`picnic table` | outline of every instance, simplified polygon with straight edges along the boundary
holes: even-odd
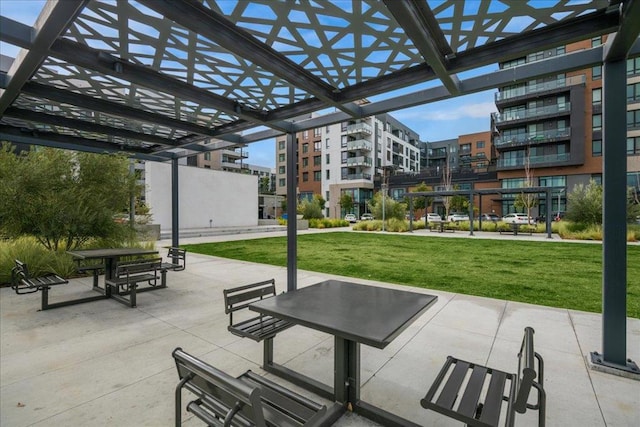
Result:
[[[360,400],[360,344],[382,349],[389,344],[437,301],[438,297],[433,295],[352,283],[338,280],[328,280],[317,284],[294,291],[287,292],[249,305],[249,309],[259,313],[272,316],[333,335],[335,342],[334,388],[330,388],[304,375],[277,364],[273,360],[273,343],[265,346],[265,370],[285,378],[316,393],[332,399],[339,404],[330,409],[337,420],[348,408],[385,426],[416,426],[412,422]]]

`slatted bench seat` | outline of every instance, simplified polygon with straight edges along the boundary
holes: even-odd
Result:
[[[176,348],[172,354],[175,361],[180,381],[175,391],[175,427],[181,426],[182,406],[182,390],[186,389],[197,397],[186,405],[187,410],[210,426],[238,426],[277,427],[316,426],[330,425],[326,420],[327,408],[256,374],[249,370],[237,378],[233,377],[222,371],[185,352],[180,348]]]
[[[21,261],[16,259],[15,264],[11,271],[11,288],[18,294],[28,294],[41,291],[41,310],[45,310],[63,305],[68,305],[67,303],[63,304],[58,303],[54,304],[49,304],[49,291],[52,286],[62,285],[70,282],[56,274],[48,274],[41,276],[33,277],[30,273],[27,264]]]
[[[163,262],[160,267],[164,270],[181,271],[186,268],[186,250],[176,247],[170,247],[168,250],[168,254],[167,256],[168,262]]]
[[[525,413],[527,409],[538,410],[538,426],[545,426],[545,393],[543,387],[543,375],[544,367],[542,357],[534,351],[533,338],[534,330],[527,326],[518,357],[518,373],[510,373],[465,361],[449,356],[445,364],[424,398],[420,402],[425,409],[430,409],[465,423],[469,426],[487,427],[498,426],[504,411],[504,426],[513,426],[516,413]],[[527,403],[531,388],[537,389],[538,400],[535,405]],[[505,400],[507,404],[506,410],[502,407]],[[535,381],[537,376],[540,381]]]
[[[225,309],[225,313],[229,315],[229,322],[228,330],[235,335],[252,339],[259,342],[265,339],[274,337],[276,334],[294,325],[285,320],[266,315],[260,315],[243,320],[234,324],[233,321],[233,315],[236,311],[247,309],[250,304],[267,297],[275,296],[276,294],[274,278],[269,280],[224,290]]]
[[[136,299],[137,293],[166,287],[166,281],[162,280],[158,285],[158,273],[161,269],[162,262],[161,258],[156,258],[152,259],[143,259],[131,261],[125,261],[117,264],[115,270],[115,275],[111,278],[104,281],[107,288],[107,295],[126,305],[135,308],[137,303]],[[144,288],[138,288],[138,283],[147,282],[148,286]]]

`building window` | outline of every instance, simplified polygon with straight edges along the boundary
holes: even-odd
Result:
[[[348,137],[345,135],[344,134],[341,138],[341,148],[345,148],[347,147]]]
[[[330,193],[331,192],[327,191],[325,193],[325,201],[328,202],[330,201]]]
[[[556,55],[562,55],[566,53],[566,48],[565,46],[561,46],[556,48]]]
[[[278,173],[281,174],[285,174],[286,172],[285,166],[279,166]]]
[[[591,176],[591,180],[592,180],[598,185],[602,185],[602,174],[592,174]]]
[[[471,150],[471,143],[467,143],[469,144],[464,144],[460,145],[460,153],[469,153]]]
[[[592,117],[592,130],[594,131],[598,131],[602,130],[602,115],[600,114],[594,114]]]
[[[325,161],[326,159],[326,163],[327,165],[330,164],[330,154],[326,154]]]
[[[315,142],[314,143],[314,151],[321,151],[321,141],[317,141]]]
[[[314,166],[321,166],[321,156],[314,156],[314,160],[313,162]]]
[[[210,152],[206,152],[205,154],[204,152],[204,160],[209,161],[211,160],[211,154]]]
[[[485,147],[485,141],[477,141],[476,144],[476,149],[481,149]]]
[[[307,143],[303,143],[302,148],[302,152],[304,153],[308,153],[309,149],[309,144]]]
[[[539,185],[543,187],[565,187],[566,185],[566,176],[557,175],[557,176],[540,177],[539,180]]]
[[[314,137],[317,137],[321,136],[321,128],[314,128]]]
[[[601,79],[602,75],[602,66],[600,65],[596,66],[595,65],[592,69],[592,78],[593,80],[597,80]]]
[[[330,127],[328,124],[325,129],[325,132],[328,133],[330,132]]]
[[[314,171],[314,181],[321,181],[322,177],[321,179],[321,171]]]
[[[326,179],[329,180],[330,178],[330,171],[328,168],[326,171]]]
[[[303,133],[303,139],[308,139],[308,130],[304,130]]]
[[[279,161],[280,162],[284,162],[285,160],[285,154],[281,153],[281,155],[280,153],[278,157]]]
[[[627,128],[631,129],[640,127],[640,110],[634,110],[630,111],[627,111]]]
[[[627,75],[631,75],[640,74],[640,57],[635,57],[637,58],[629,59],[627,61]]]
[[[286,179],[282,178],[280,179],[279,180],[279,187],[284,187],[285,185],[285,180]]]
[[[627,101],[628,103],[637,102],[640,98],[640,82],[636,83],[630,84],[627,85]]]
[[[599,36],[591,39],[591,47],[595,47],[601,45],[602,43],[602,38],[603,37]]]
[[[592,141],[592,157],[597,157],[602,156],[602,140],[597,139]]]
[[[279,150],[284,150],[286,146],[285,141],[279,141],[278,144]]]
[[[330,146],[330,140],[328,137],[325,142],[325,148],[327,148],[327,150]]]
[[[309,178],[309,173],[307,172],[303,172],[302,176],[303,178],[303,182],[308,182]]]
[[[602,100],[602,88],[592,89],[592,105],[596,105],[601,104]]]
[[[627,140],[627,155],[640,155],[640,137],[628,137]]]
[[[302,160],[302,166],[306,168],[307,166],[308,168],[309,161],[308,157],[304,157]]]

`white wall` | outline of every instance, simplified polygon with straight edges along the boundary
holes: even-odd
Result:
[[[254,226],[258,224],[258,185],[256,176],[179,165],[178,175],[179,189],[179,229],[200,228],[209,228],[211,219],[213,227]],[[172,222],[171,195],[171,164],[147,161],[145,166],[146,200],[153,217],[153,223],[160,224],[163,231],[171,229]]]

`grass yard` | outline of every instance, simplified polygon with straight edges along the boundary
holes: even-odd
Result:
[[[602,246],[598,244],[461,239],[344,232],[298,235],[298,268],[307,270],[479,296],[601,313],[602,263]],[[183,245],[189,251],[210,255],[286,267],[286,236],[240,241]],[[627,316],[640,318],[640,246],[629,246],[627,254]]]

